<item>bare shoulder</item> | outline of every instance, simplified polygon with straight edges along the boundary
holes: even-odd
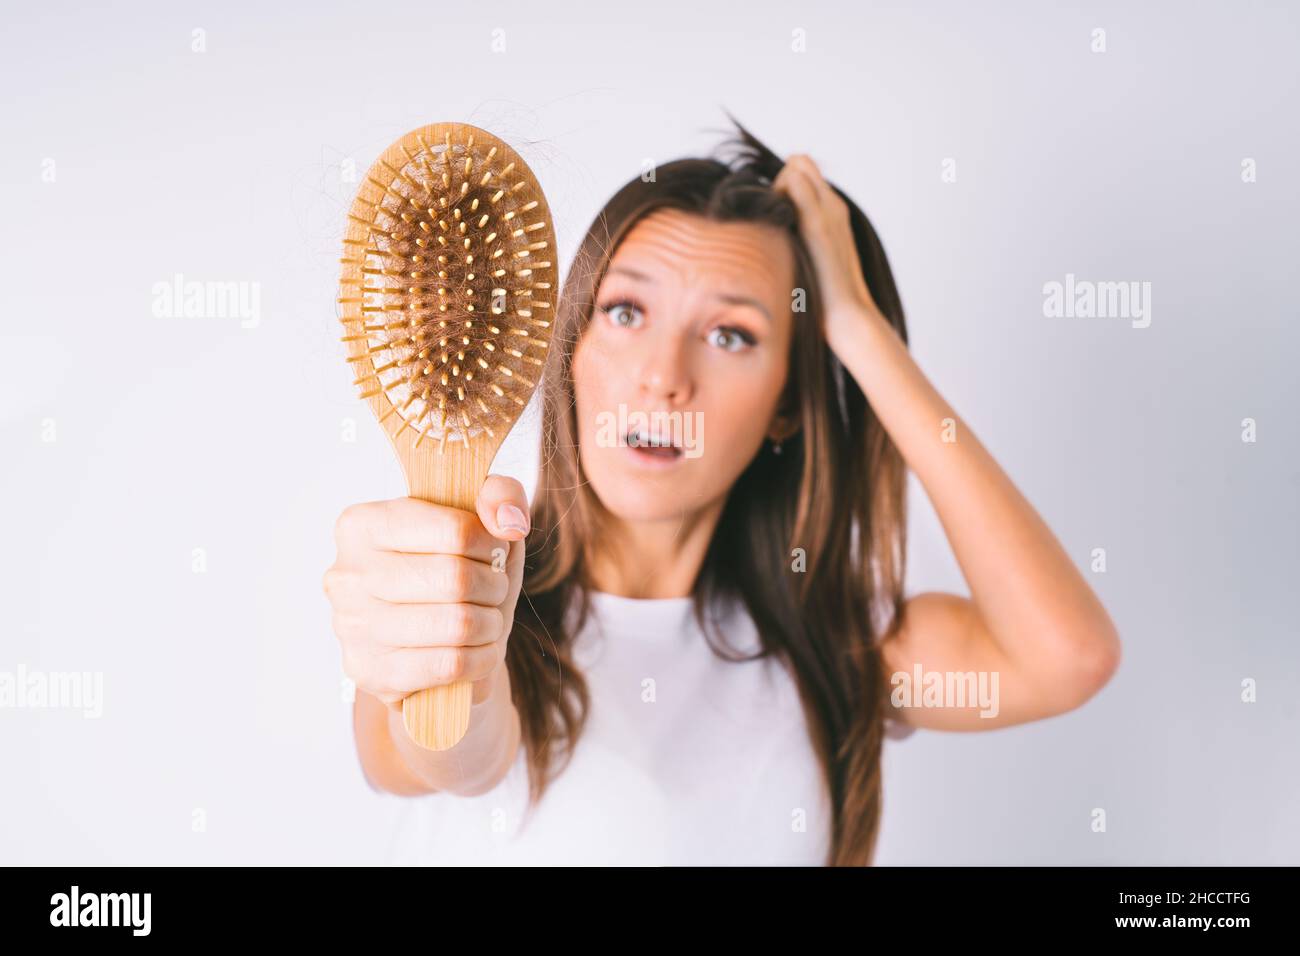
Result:
[[[914,727],[952,731],[990,730],[1050,717],[1077,708],[1097,693],[1114,670],[1062,659],[1045,645],[1043,654],[1015,659],[1005,653],[987,627],[972,599],[947,592],[923,592],[908,599],[895,626],[880,643],[886,693],[899,722]]]

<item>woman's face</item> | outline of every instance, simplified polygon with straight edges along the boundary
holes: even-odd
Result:
[[[795,265],[789,237],[777,227],[750,223],[717,223],[679,209],[659,209],[639,221],[618,246],[598,289],[592,317],[577,343],[572,361],[581,466],[605,509],[629,522],[673,518],[724,501],[728,490],[758,451],[773,419],[786,380],[793,319],[791,304]],[[641,448],[648,444],[671,444],[672,448]]]

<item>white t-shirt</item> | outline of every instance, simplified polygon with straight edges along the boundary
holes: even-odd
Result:
[[[504,779],[490,792],[470,797],[442,793],[402,800],[389,862],[404,865],[824,865],[829,847],[831,807],[824,776],[814,751],[793,678],[775,658],[735,663],[716,656],[695,621],[690,597],[644,600],[593,592],[591,617],[574,639],[574,661],[586,677],[591,698],[587,722],[571,758],[524,822],[528,783],[524,747]],[[728,645],[749,653],[760,647],[756,628],[742,606],[719,621]],[[895,728],[890,736],[906,736],[910,728]]]

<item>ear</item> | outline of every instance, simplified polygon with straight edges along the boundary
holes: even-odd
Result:
[[[800,422],[796,416],[777,414],[773,419],[768,428],[766,437],[773,442],[781,442],[791,437],[800,430]]]
[[[766,436],[769,440],[775,443],[784,441],[799,431],[801,423],[798,404],[794,387],[792,381],[787,383],[768,428]]]

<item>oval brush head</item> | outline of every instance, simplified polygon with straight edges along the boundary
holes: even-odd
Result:
[[[441,123],[415,129],[390,146],[368,171],[348,214],[340,298],[348,358],[362,393],[393,442],[413,497],[471,511],[496,451],[526,405],[544,369],[558,286],[554,230],[548,206],[536,177],[511,147],[486,131],[467,124]],[[460,681],[412,694],[403,703],[404,723],[413,740],[430,749],[445,750],[460,740],[468,726],[472,685]]]

